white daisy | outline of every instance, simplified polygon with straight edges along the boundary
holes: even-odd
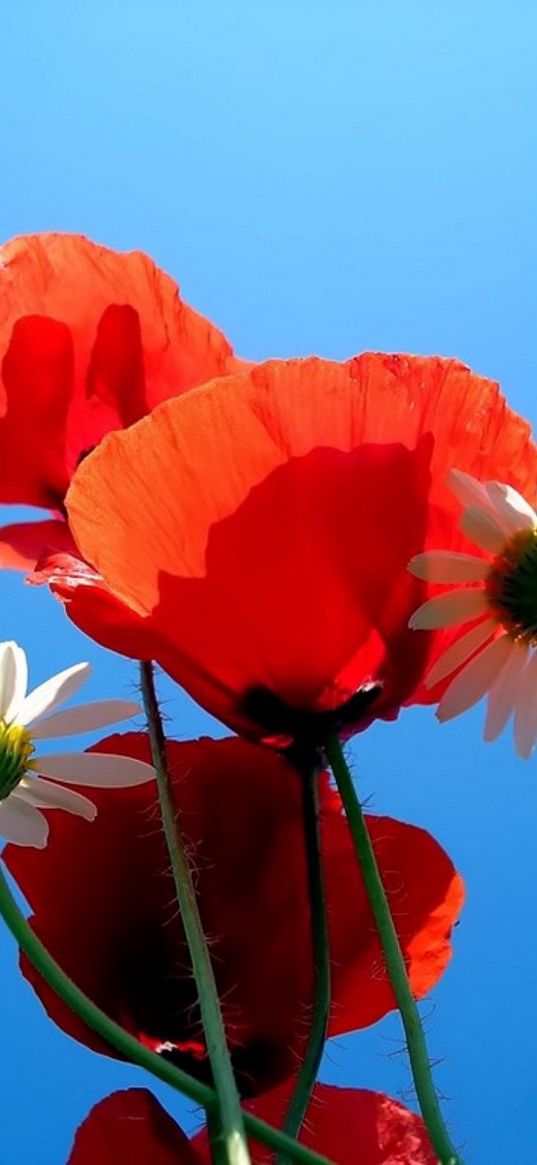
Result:
[[[488,693],[488,705],[484,735],[487,741],[495,740],[514,713],[514,734],[517,753],[527,759],[537,743],[537,514],[524,498],[510,486],[496,482],[482,483],[459,470],[452,470],[447,482],[464,507],[460,525],[467,537],[486,553],[487,557],[438,550],[419,554],[410,561],[408,568],[417,578],[433,583],[463,584],[426,602],[412,615],[409,624],[412,629],[439,629],[472,623],[473,627],[458,638],[434,664],[424,682],[430,687],[458,670],[439,703],[436,716],[442,721],[450,720],[472,706]]]
[[[91,669],[88,663],[77,664],[57,674],[27,694],[28,667],[24,650],[13,641],[0,643],[0,835],[16,844],[42,848],[47,844],[48,824],[41,808],[60,808],[92,822],[98,810],[88,798],[55,782],[94,787],[123,787],[140,784],[155,777],[152,766],[128,757],[101,753],[61,753],[42,756],[35,756],[35,742],[56,737],[68,736],[109,726],[138,714],[141,709],[134,702],[119,700],[100,701],[59,712],[55,710],[76,692],[88,677]]]

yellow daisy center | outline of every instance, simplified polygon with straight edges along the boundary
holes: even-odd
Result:
[[[24,776],[27,770],[29,760],[34,750],[31,737],[26,728],[16,724],[7,724],[0,718],[0,801],[6,799]]]
[[[486,583],[486,588],[495,613],[513,638],[533,647],[537,646],[537,528],[520,531],[512,537],[494,561]]]

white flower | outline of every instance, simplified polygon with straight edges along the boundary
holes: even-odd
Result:
[[[452,470],[447,482],[464,507],[460,525],[467,537],[486,553],[487,557],[438,550],[417,555],[409,563],[409,570],[420,579],[433,583],[466,584],[426,601],[412,616],[409,624],[412,629],[439,629],[472,623],[472,627],[453,642],[434,664],[424,682],[430,687],[457,671],[439,703],[436,716],[442,721],[450,720],[472,706],[488,693],[488,704],[484,735],[487,742],[496,739],[514,713],[515,746],[520,756],[529,758],[537,741],[537,513],[513,487],[495,482],[482,483],[458,470]]]
[[[48,824],[41,808],[60,808],[91,821],[95,819],[97,809],[88,798],[55,782],[97,787],[122,787],[140,784],[155,777],[153,767],[132,758],[101,753],[59,753],[40,757],[35,755],[35,742],[100,729],[136,715],[141,710],[136,703],[119,700],[98,701],[60,712],[55,710],[76,692],[88,677],[91,669],[88,663],[77,664],[57,674],[27,694],[28,667],[24,650],[13,641],[0,643],[0,835],[16,844],[42,848],[47,844]]]

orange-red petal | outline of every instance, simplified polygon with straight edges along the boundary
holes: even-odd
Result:
[[[221,332],[181,300],[176,283],[140,252],[118,253],[78,235],[47,233],[17,237],[0,248],[0,463],[0,500],[57,508],[61,503],[71,475],[79,460],[110,430],[132,423],[162,400],[242,366]]]
[[[477,475],[502,478],[527,494],[537,475],[537,456],[526,423],[508,410],[496,386],[453,360],[366,354],[344,364],[318,360],[272,362],[166,403],[127,432],[113,434],[77,471],[67,499],[72,530],[83,555],[97,568],[113,595],[142,619],[155,644],[154,655],[203,705],[233,727],[260,733],[260,725],[244,725],[244,696],[252,687],[265,686],[290,706],[316,710],[336,706],[372,677],[385,685],[374,712],[389,717],[416,695],[435,636],[408,630],[408,617],[423,599],[426,588],[406,571],[409,557],[431,545],[458,546],[457,506],[444,481],[453,464]],[[102,640],[97,623],[89,617],[86,630]]]

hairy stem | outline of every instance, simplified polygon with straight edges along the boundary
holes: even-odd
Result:
[[[221,1123],[219,1118],[218,1111],[207,1112],[207,1127],[211,1156],[212,1165],[226,1165],[227,1157],[226,1159],[225,1146],[223,1140]]]
[[[218,1097],[213,1089],[197,1080],[142,1044],[111,1019],[81,991],[65,973],[34,932],[17,904],[0,865],[0,913],[19,946],[48,985],[81,1020],[126,1059],[146,1070],[187,1097],[210,1113],[218,1113]],[[297,1143],[250,1113],[243,1112],[244,1124],[250,1136],[277,1152],[282,1152],[300,1165],[330,1165],[327,1159]]]
[[[140,662],[141,687],[157,783],[163,827],[171,863],[177,899],[192,963],[193,972],[198,992],[201,1015],[215,1088],[218,1097],[222,1140],[229,1165],[249,1165],[250,1159],[245,1132],[240,1099],[233,1072],[212,964],[200,917],[189,858],[177,821],[166,758],[166,742],[155,688],[153,662]]]
[[[409,1058],[416,1092],[421,1112],[440,1165],[463,1165],[452,1144],[441,1111],[433,1080],[421,1019],[411,989],[404,959],[386,894],[359,800],[338,737],[334,734],[326,744],[325,749],[344,807],[367,894],[383,950],[389,977],[401,1016],[406,1037]]]
[[[330,1006],[330,964],[329,941],[322,863],[319,811],[318,775],[313,771],[302,773],[303,819],[311,920],[313,968],[313,1013],[303,1062],[298,1074],[283,1126],[283,1131],[292,1138],[298,1136],[305,1117],[317,1077],[326,1038]],[[278,1165],[284,1165],[287,1159],[286,1155],[280,1155]]]

